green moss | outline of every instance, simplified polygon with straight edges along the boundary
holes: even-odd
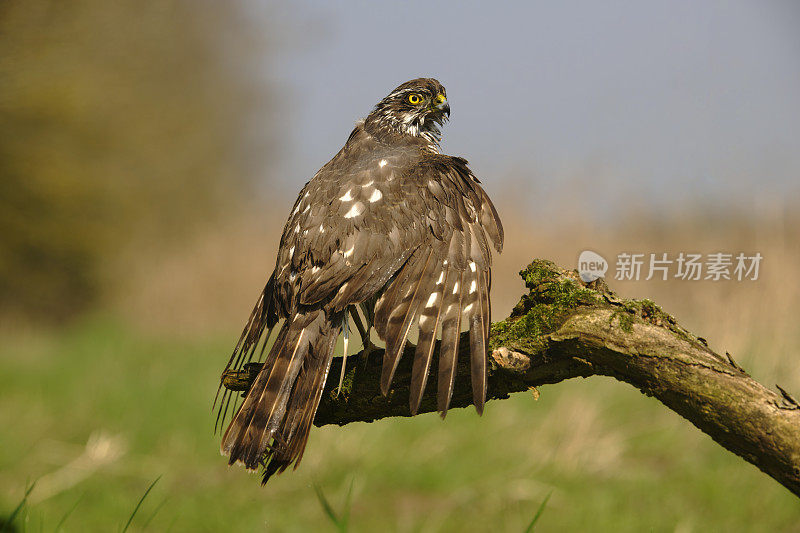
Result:
[[[632,329],[632,320],[634,316],[658,326],[668,326],[675,323],[675,319],[664,311],[656,304],[652,300],[646,299],[640,300],[625,300],[619,303],[620,310],[615,312],[614,316],[618,316],[623,330],[630,332]]]
[[[610,322],[613,324],[614,320],[617,319],[619,325],[622,330],[628,333],[632,333],[633,328],[634,313],[624,310],[618,310],[613,313],[610,318]]]
[[[342,381],[341,389],[332,389],[330,393],[332,398],[342,395],[346,398],[348,398],[352,389],[355,377],[357,365],[352,365],[352,368],[348,371],[346,371],[345,375]]]
[[[546,348],[546,335],[561,326],[568,315],[578,307],[585,307],[595,305],[599,302],[599,293],[583,286],[577,278],[573,279],[551,262],[543,260],[536,260],[520,273],[529,292],[522,297],[507,320],[493,324],[490,339],[490,349],[505,346],[528,353],[534,353]]]
[[[527,289],[534,289],[543,284],[550,283],[559,279],[562,272],[560,268],[550,261],[544,260],[535,260],[518,274],[524,279]]]
[[[654,325],[667,328],[688,341],[697,342],[696,338],[679,326],[674,318],[649,299],[635,300],[619,299],[601,280],[588,285],[582,282],[575,271],[566,271],[547,260],[536,260],[520,272],[528,291],[514,308],[509,318],[492,325],[489,347],[495,349],[501,346],[531,354],[542,351],[547,345],[547,335],[558,329],[570,315],[580,308],[603,306],[613,310],[610,320],[612,324],[616,321],[623,332],[632,333],[635,320],[648,322]]]
[[[616,318],[620,327],[625,332],[630,334],[633,330],[633,324],[636,318],[654,325],[667,328],[681,338],[692,343],[697,343],[698,339],[689,332],[679,326],[675,318],[664,311],[654,301],[647,299],[640,300],[622,300],[614,303],[617,308],[609,320],[613,323]]]

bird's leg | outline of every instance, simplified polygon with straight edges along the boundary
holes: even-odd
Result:
[[[370,354],[374,351],[378,349],[376,345],[371,342],[370,335],[372,325],[372,321],[370,318],[370,314],[365,308],[364,304],[362,304],[362,311],[364,314],[367,321],[366,328],[362,321],[356,307],[350,307],[350,311],[353,317],[354,322],[362,340],[364,355],[365,353],[365,362]]]
[[[366,349],[366,344],[369,339],[369,331],[365,327],[362,321],[360,316],[357,311],[354,307],[350,307],[349,310],[353,318],[353,320]]]
[[[346,369],[346,363],[348,355],[349,331],[349,326],[348,313],[345,312],[342,320],[343,342],[343,346],[344,344],[339,384],[337,390],[336,394],[337,398],[341,391]]]

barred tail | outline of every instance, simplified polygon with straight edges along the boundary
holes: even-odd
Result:
[[[222,439],[221,452],[229,457],[229,464],[241,463],[250,471],[261,465],[265,465],[264,484],[272,474],[283,471],[294,462],[296,467],[302,456],[325,383],[342,321],[341,315],[329,316],[322,309],[297,314],[282,325],[263,367],[248,392],[242,405],[231,422]]]

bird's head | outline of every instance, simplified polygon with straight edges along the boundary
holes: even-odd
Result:
[[[441,127],[449,118],[450,109],[444,86],[434,78],[419,78],[401,84],[386,97],[377,104],[365,121],[368,126],[376,127],[394,134],[424,139],[431,145],[438,145],[441,138]]]

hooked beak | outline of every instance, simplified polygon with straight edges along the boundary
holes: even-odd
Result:
[[[432,104],[432,108],[449,118],[450,112],[450,107],[448,102],[445,96],[440,93],[433,99]]]

